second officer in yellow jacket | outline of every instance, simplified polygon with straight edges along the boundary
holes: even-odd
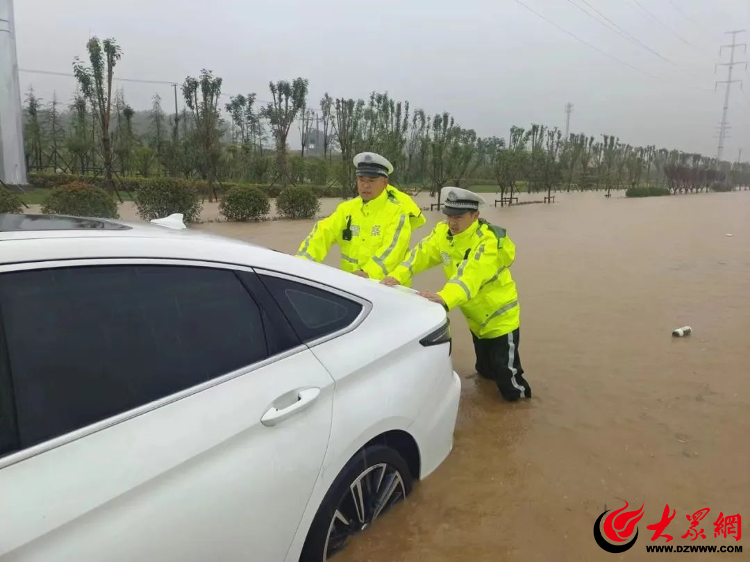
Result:
[[[503,228],[492,225],[479,217],[479,206],[483,199],[470,191],[453,187],[445,187],[443,211],[447,219],[435,227],[382,282],[388,285],[403,284],[422,271],[441,264],[448,281],[438,293],[420,292],[422,296],[442,305],[448,310],[459,307],[466,318],[473,336],[477,360],[476,369],[479,374],[495,381],[503,397],[511,401],[531,396],[531,389],[523,374],[518,348],[520,341],[520,319],[517,290],[509,269],[515,258],[515,246]]]
[[[341,250],[341,269],[365,277],[381,280],[402,261],[409,247],[411,232],[426,222],[420,210],[409,196],[389,185],[389,176],[394,169],[388,160],[377,154],[366,152],[357,155],[353,161],[356,166],[358,197],[339,204],[333,214],[317,223],[299,248],[296,255],[301,258],[319,262],[323,261],[334,243],[339,245]]]

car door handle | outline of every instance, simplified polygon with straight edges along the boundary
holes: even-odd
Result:
[[[308,388],[297,391],[297,401],[290,406],[280,409],[273,407],[269,408],[261,418],[261,423],[266,426],[273,426],[306,409],[317,399],[320,394],[320,388]]]

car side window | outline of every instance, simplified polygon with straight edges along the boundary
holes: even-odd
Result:
[[[260,309],[233,271],[195,267],[145,265],[118,265],[62,268],[0,274],[0,301],[15,401],[19,448],[25,448],[191,387],[265,359],[268,355]]]
[[[323,289],[287,279],[262,274],[260,277],[275,299],[299,336],[306,343],[338,331],[351,325],[361,313],[363,307],[360,303]]]

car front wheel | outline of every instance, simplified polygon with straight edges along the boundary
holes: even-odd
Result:
[[[322,562],[327,560],[346,546],[353,535],[370,527],[374,521],[407,496],[412,490],[413,480],[405,460],[394,450],[382,445],[373,445],[362,450],[346,465],[334,482],[324,499],[314,519],[304,545],[300,562]]]

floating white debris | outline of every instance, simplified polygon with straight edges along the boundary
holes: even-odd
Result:
[[[183,214],[179,213],[175,213],[163,218],[157,219],[153,219],[151,223],[171,229],[179,230],[187,228],[183,221]]]

